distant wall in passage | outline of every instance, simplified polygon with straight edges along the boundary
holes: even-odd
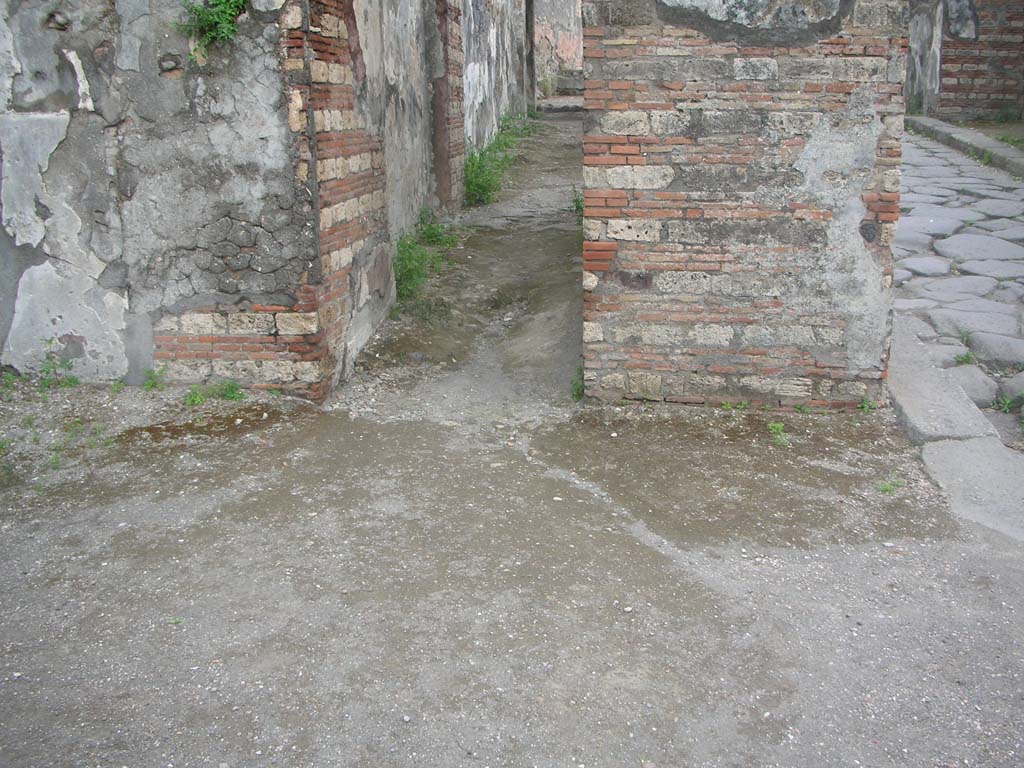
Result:
[[[462,33],[464,42],[464,112],[466,142],[470,148],[480,148],[496,134],[501,117],[510,113],[525,113],[528,107],[526,84],[526,17],[525,0],[464,0]]]
[[[952,120],[994,119],[999,118],[1019,119],[1024,105],[1024,0],[974,0],[974,19],[952,29],[947,21],[947,32],[942,43],[940,92],[934,116]]]
[[[580,0],[534,0],[534,47],[536,67],[536,79],[540,89],[547,92],[553,92],[559,88],[559,78],[581,72],[583,63],[581,5]]]

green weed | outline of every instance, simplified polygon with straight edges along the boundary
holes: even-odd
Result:
[[[502,119],[497,133],[490,143],[482,149],[468,154],[465,163],[464,181],[465,189],[465,205],[470,207],[493,203],[503,183],[506,171],[515,158],[510,152],[520,139],[532,133],[536,128],[525,115],[509,115]]]
[[[124,381],[118,380],[111,383],[110,389],[112,394],[116,395],[123,391],[126,385]]]
[[[879,491],[886,494],[893,494],[899,488],[905,487],[906,483],[902,480],[897,478],[892,478],[890,479],[879,483],[878,488]]]
[[[1007,414],[1011,413],[1014,405],[1014,399],[1003,396],[998,398],[993,402],[991,407],[998,412]]]
[[[421,245],[449,250],[458,244],[458,236],[452,232],[450,227],[439,222],[434,211],[428,207],[424,207],[419,214],[416,231],[416,239]]]
[[[1017,149],[1024,150],[1024,137],[1018,136],[999,136],[997,140],[1010,145]]]
[[[998,123],[1008,123],[1015,122],[1020,119],[1021,115],[1020,107],[1012,104],[1004,104],[1000,110],[995,119]]]
[[[876,402],[864,397],[863,397],[856,408],[863,413],[868,414],[872,413],[877,409],[878,405]]]
[[[208,386],[206,391],[209,396],[223,400],[234,401],[239,401],[245,398],[245,393],[234,380],[227,379]]]
[[[400,302],[408,302],[416,297],[420,289],[431,273],[436,272],[444,262],[444,253],[458,244],[458,236],[447,226],[438,221],[434,212],[428,208],[423,208],[420,214],[415,231],[400,238],[397,246],[394,264],[394,270],[397,296]],[[401,311],[393,306],[389,314],[394,320],[400,315]],[[446,304],[443,308],[435,306],[433,309],[449,310]]]
[[[46,349],[43,360],[40,365],[40,377],[38,385],[41,392],[54,388],[70,388],[79,385],[79,379],[71,373],[74,364],[73,360],[61,357],[57,349],[58,339],[51,338],[46,341]]]
[[[799,404],[794,406],[794,410],[798,413],[805,414],[810,414],[810,409],[807,405]]]
[[[183,399],[185,406],[194,407],[204,404],[206,400],[206,395],[202,388],[198,385],[193,385],[186,393]]]
[[[430,273],[437,270],[441,263],[441,256],[434,250],[421,244],[412,236],[406,235],[399,239],[394,264],[394,268],[397,296],[400,301],[408,300],[414,297],[426,281]]]
[[[144,379],[142,387],[145,391],[153,391],[165,389],[165,377],[168,369],[165,364],[156,369],[144,369]]]
[[[186,21],[178,26],[181,33],[193,39],[194,43],[193,59],[206,56],[210,45],[220,42],[229,41],[237,35],[237,20],[245,8],[245,0],[206,0],[201,3],[185,2],[184,6],[187,16]]]
[[[576,216],[578,225],[582,225],[584,218],[585,207],[583,193],[573,185],[573,193],[572,208]]]
[[[788,446],[790,442],[788,436],[785,432],[785,426],[783,422],[771,422],[767,424],[767,428],[770,435],[772,444],[776,446],[783,447]]]
[[[8,400],[14,395],[15,387],[18,378],[13,372],[5,372],[0,379],[0,399]]]
[[[579,365],[571,381],[571,395],[574,402],[578,402],[582,400],[585,394],[584,375],[584,370],[582,365]]]
[[[954,356],[954,362],[958,365],[971,365],[977,362],[975,355],[970,351],[968,351]]]

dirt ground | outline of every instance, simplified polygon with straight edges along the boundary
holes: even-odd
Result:
[[[448,307],[430,316],[390,320],[361,358],[356,375],[323,409],[267,395],[185,409],[180,392],[71,388],[40,404],[29,391],[0,404],[0,437],[10,442],[0,508],[0,766],[659,766],[997,766],[1020,766],[1024,752],[1024,561],[1020,544],[954,518],[889,413],[820,415],[573,403],[570,384],[579,360],[579,230],[571,205],[580,165],[580,123],[564,116],[548,118],[528,140],[500,203],[465,214],[463,243],[425,293]],[[786,444],[773,443],[767,423],[785,423]],[[66,443],[51,467],[53,441]]]

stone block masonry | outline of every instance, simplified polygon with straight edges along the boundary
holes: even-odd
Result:
[[[794,4],[676,0],[613,0],[584,4],[585,107],[584,378],[589,395],[713,404],[725,401],[840,408],[885,398],[891,299],[891,237],[898,217],[905,53],[906,5],[886,0]]]

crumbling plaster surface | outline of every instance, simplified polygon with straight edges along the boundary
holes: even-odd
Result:
[[[561,73],[581,71],[583,64],[582,33],[580,0],[534,0],[534,50],[536,75],[538,83],[549,83]]]
[[[377,127],[383,134],[388,195],[387,208],[389,234],[394,238],[409,230],[415,223],[420,208],[426,205],[436,206],[432,140],[431,83],[442,66],[434,0],[355,0],[359,39],[367,74],[362,105],[367,112],[368,124]]]
[[[463,16],[465,115],[465,131],[467,147],[478,148],[486,144],[496,133],[501,117],[509,113],[524,113],[528,107],[525,86],[525,0],[465,0]]]
[[[97,0],[78,0],[55,11],[51,4],[30,0],[6,7],[0,26],[0,201],[2,205],[0,337],[3,362],[28,371],[39,365],[51,338],[63,354],[75,358],[75,372],[85,379],[138,378],[152,363],[151,326],[164,314],[213,305],[244,308],[253,303],[290,303],[300,275],[316,266],[309,194],[297,179],[283,100],[276,14],[252,12],[240,20],[239,36],[229,46],[213,50],[205,66],[188,63],[188,43],[175,29],[182,16],[179,6],[141,0],[118,0],[115,8]]]
[[[904,129],[902,115],[882,118],[875,112],[873,95],[867,87],[851,95],[848,107],[838,112],[814,117],[816,123],[793,167],[804,176],[799,191],[801,197],[833,212],[827,228],[827,243],[821,252],[817,285],[805,285],[799,295],[809,311],[819,311],[831,305],[837,307],[844,319],[843,342],[849,366],[855,369],[872,369],[886,359],[891,329],[891,291],[876,256],[868,246],[862,227],[866,211],[862,196],[866,185],[873,181],[876,147],[883,134],[899,137]],[[882,172],[881,186],[885,192],[898,192],[901,172],[897,169]]]

